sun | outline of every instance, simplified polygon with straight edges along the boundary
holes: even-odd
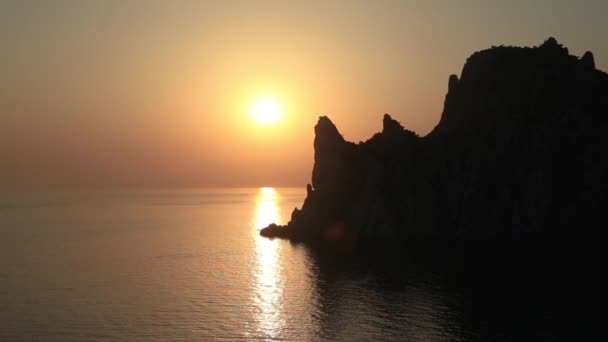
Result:
[[[254,102],[251,108],[251,115],[254,121],[259,124],[264,125],[270,125],[274,124],[281,118],[282,114],[282,110],[280,105],[275,99],[271,98],[264,98],[258,100]]]

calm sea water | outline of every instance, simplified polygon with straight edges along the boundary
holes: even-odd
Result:
[[[302,205],[304,189],[263,188],[259,189],[204,189],[156,192],[6,196],[0,203],[0,341],[112,341],[329,340],[409,340],[413,341],[504,340],[606,340],[605,315],[595,313],[604,284],[588,276],[605,272],[573,257],[579,251],[565,250],[533,257],[519,250],[507,255],[468,250],[464,253],[443,250],[403,251],[396,253],[352,253],[348,251],[324,251],[281,240],[271,240],[260,237],[257,230],[272,222],[286,222],[293,207]]]

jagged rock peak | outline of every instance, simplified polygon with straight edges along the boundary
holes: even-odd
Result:
[[[310,195],[314,190],[311,184],[307,184],[306,188],[307,192],[307,195]]]
[[[449,76],[448,91],[449,92],[453,92],[451,91],[455,90],[459,83],[459,80],[457,75],[453,74]]]
[[[592,52],[588,51],[584,53],[580,60],[582,64],[586,67],[593,69],[595,69],[595,65],[594,56]]]
[[[458,88],[465,84],[470,84],[471,81],[488,81],[494,77],[494,85],[501,75],[510,76],[514,73],[521,74],[532,72],[530,68],[533,63],[543,70],[553,69],[557,70],[561,68],[566,64],[576,61],[576,58],[570,55],[568,48],[559,44],[555,38],[550,37],[539,45],[534,47],[500,46],[476,52],[470,56],[464,66],[460,77],[458,83],[452,83]]]
[[[317,123],[315,127],[315,135],[316,139],[320,139],[324,141],[331,142],[340,142],[344,141],[344,139],[336,127],[332,122],[327,116],[320,116]]]
[[[392,118],[389,114],[384,114],[383,119],[383,129],[382,133],[385,134],[390,134],[394,132],[402,132],[404,129],[402,125],[397,121]]]
[[[568,56],[569,52],[568,48],[564,47],[563,45],[559,44],[555,38],[551,37],[550,37],[542,43],[538,48],[546,54],[551,55],[555,55]]]
[[[548,39],[543,42],[544,43],[539,46],[542,48],[562,48],[562,45],[558,43],[556,39],[553,37],[549,37]]]

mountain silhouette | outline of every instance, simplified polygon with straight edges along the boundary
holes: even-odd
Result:
[[[357,144],[345,141],[329,118],[321,116],[315,128],[313,180],[301,209],[295,209],[287,226],[271,225],[261,231],[262,236],[287,238],[300,241],[393,241],[425,239],[507,239],[575,241],[606,241],[607,234],[603,224],[604,213],[608,212],[607,190],[608,104],[608,75],[596,69],[593,54],[587,51],[581,58],[572,55],[552,37],[537,47],[495,47],[475,53],[467,59],[460,77],[451,74],[441,120],[428,135],[421,138],[385,113],[383,120],[383,130],[368,140]]]

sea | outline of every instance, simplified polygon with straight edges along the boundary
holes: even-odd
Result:
[[[577,249],[545,250],[513,247],[495,248],[434,247],[372,248],[364,252],[309,245],[261,237],[258,231],[270,223],[287,223],[293,208],[302,206],[306,188],[263,188],[184,189],[145,191],[109,191],[3,194],[0,200],[0,341],[415,341],[606,341],[608,321],[603,299],[605,264],[596,265],[605,252],[586,253]]]

